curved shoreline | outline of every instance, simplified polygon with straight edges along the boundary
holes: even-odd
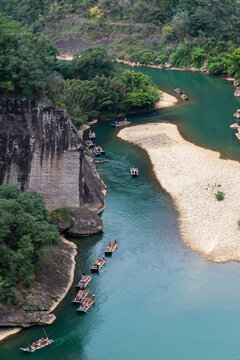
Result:
[[[180,229],[183,241],[193,250],[200,253],[214,262],[240,261],[240,230],[237,222],[240,218],[240,211],[238,206],[240,195],[238,190],[240,165],[237,161],[220,159],[220,153],[199,147],[183,139],[178,130],[176,125],[163,123],[152,123],[132,127],[121,130],[118,135],[122,139],[131,142],[147,151],[157,178],[161,185],[172,197],[179,211]],[[221,201],[216,201],[215,194],[218,190],[225,192],[225,199]]]
[[[161,109],[164,108],[173,106],[177,104],[179,100],[175,97],[174,96],[167,93],[161,90],[158,90],[161,92],[162,96],[162,98],[157,102],[155,106],[155,110]]]
[[[158,69],[172,70],[179,71],[187,71],[196,72],[200,72],[204,73],[209,74],[209,71],[203,68],[196,68],[192,66],[191,68],[191,66],[188,68],[182,68],[172,67],[171,64],[167,65],[160,65],[148,64],[144,64],[133,62],[127,60],[117,59],[117,62],[128,66],[135,67],[144,67]]]

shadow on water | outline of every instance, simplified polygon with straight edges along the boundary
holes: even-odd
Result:
[[[57,317],[57,321],[46,329],[56,343],[50,348],[34,353],[34,359],[69,360],[96,360],[100,357],[105,360],[154,359],[173,360],[177,359],[192,360],[215,360],[238,359],[240,354],[239,327],[240,282],[239,264],[231,262],[223,265],[211,263],[201,256],[190,251],[183,243],[179,234],[177,213],[169,195],[162,191],[153,175],[151,165],[145,151],[116,138],[117,130],[110,126],[111,121],[105,121],[92,127],[97,136],[96,141],[106,150],[105,161],[96,165],[108,188],[106,200],[107,206],[102,215],[104,230],[101,234],[79,239],[72,239],[78,246],[78,252],[74,283],[68,294],[55,313]],[[219,78],[210,77],[203,74],[175,72],[136,68],[151,76],[162,89],[174,94],[172,90],[175,86],[181,86],[191,98],[190,102],[149,114],[133,115],[128,118],[131,122],[162,121],[173,121],[177,123],[183,135],[201,145],[220,150],[226,155],[238,158],[240,148],[235,140],[231,141],[231,115],[239,105],[238,100],[233,98],[231,85]],[[76,313],[76,306],[70,302],[76,294],[75,285],[83,271],[87,273],[95,260],[104,253],[106,244],[116,238],[119,242],[119,247],[112,257],[106,259],[106,263],[99,274],[94,274],[89,289],[96,294],[96,302],[87,314]],[[19,347],[42,336],[41,328],[35,327],[22,332],[0,344],[0,359],[23,359],[27,355],[19,352]],[[130,177],[129,168],[137,165],[141,174],[135,179]]]

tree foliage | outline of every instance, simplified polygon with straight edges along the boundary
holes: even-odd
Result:
[[[19,286],[30,286],[35,277],[34,272],[34,267],[38,261],[38,252],[43,246],[57,243],[59,236],[57,229],[50,222],[42,197],[34,191],[22,193],[15,185],[9,184],[0,186],[0,301],[6,301],[15,302],[15,294]]]
[[[40,36],[35,36],[30,32],[24,29],[22,30],[19,24],[14,22],[9,22],[4,16],[0,14],[0,31],[2,36],[0,38],[0,71],[1,75],[0,82],[0,93],[21,94],[30,98],[38,98],[46,94],[47,94],[47,78],[51,74],[54,61],[57,50],[52,46],[51,42]]]

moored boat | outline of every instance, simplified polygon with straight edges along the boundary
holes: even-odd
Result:
[[[79,290],[76,296],[72,302],[74,303],[78,303],[79,304],[86,298],[89,293],[89,290],[81,290],[83,289]]]
[[[96,145],[91,141],[93,140],[85,140],[84,144],[85,142],[85,144],[88,148],[93,147]]]
[[[179,88],[174,88],[174,91],[178,94],[179,94],[182,99],[185,100],[189,100],[189,99],[185,93]]]
[[[179,88],[174,88],[174,91],[179,94],[182,93],[181,89]]]
[[[91,306],[92,306],[95,301],[95,297],[96,296],[92,295],[92,298],[84,298],[86,299],[82,302],[77,310],[77,311],[82,312],[87,312]]]
[[[29,345],[25,348],[20,348],[22,351],[30,353],[35,352],[35,351],[43,348],[53,343],[55,341],[49,338],[51,337],[47,336],[49,337],[39,339],[35,342],[34,342],[30,345]]]
[[[100,156],[100,152],[98,152],[91,148],[92,149],[87,149],[86,151],[88,155],[96,157]]]
[[[187,95],[183,93],[179,95],[181,96],[180,97],[184,100],[188,100],[190,99],[186,96]]]
[[[126,119],[122,121],[117,122],[119,121],[115,121],[115,122],[111,124],[111,126],[118,127],[126,126],[127,125],[131,123],[132,122],[127,121],[127,119]]]
[[[118,245],[117,240],[116,240],[112,243],[110,242],[107,247],[105,251],[105,255],[112,255],[112,254],[116,249]]]
[[[78,284],[77,283],[77,287],[80,287],[78,288],[83,289],[88,285],[92,278],[92,276],[90,276],[83,274]]]
[[[97,259],[91,268],[92,271],[99,271],[105,263],[105,259],[101,258]]]
[[[95,139],[95,133],[93,131],[89,130],[89,139]]]
[[[137,167],[133,167],[135,168],[131,168],[130,171],[131,176],[138,176],[139,172]]]
[[[102,147],[98,145],[96,148],[98,149],[96,150],[102,154],[105,154],[105,152],[102,148]]]

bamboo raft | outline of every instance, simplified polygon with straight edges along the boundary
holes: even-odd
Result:
[[[77,283],[77,287],[80,287],[78,288],[83,289],[88,285],[92,278],[92,276],[84,275],[83,274],[78,284]]]
[[[185,93],[179,88],[175,88],[174,91],[178,94],[179,94],[180,97],[184,100],[189,100],[189,99]]]
[[[105,251],[105,255],[112,255],[112,254],[116,249],[118,245],[118,244],[115,240],[110,246],[108,245],[107,249]]]
[[[93,140],[85,140],[84,144],[85,142],[85,144],[88,148],[93,147],[96,145],[91,141]]]
[[[81,304],[77,310],[77,311],[81,312],[85,312],[86,313],[93,304],[95,301],[94,299],[90,298],[86,298]]]
[[[95,133],[90,130],[89,133],[89,139],[95,139]]]
[[[116,127],[120,127],[130,125],[128,124],[132,123],[126,120],[124,120],[119,122],[117,121],[111,124],[111,126]]]
[[[95,262],[91,268],[92,271],[99,271],[105,263],[105,260],[101,258],[99,258],[99,259],[95,261]]]
[[[74,303],[78,303],[78,304],[82,303],[89,293],[89,290],[79,290],[76,296],[72,302]]]
[[[42,343],[44,344],[34,345],[33,346],[34,342],[30,347],[29,346],[25,348],[20,348],[22,351],[30,353],[35,352],[35,351],[43,348],[47,346],[52,344],[54,341],[54,340],[46,338],[42,340],[46,342]],[[40,339],[38,342],[41,341]],[[38,343],[36,341],[36,343],[36,344]]]
[[[131,176],[138,176],[139,173],[138,168],[134,167],[136,168],[131,168],[130,171]]]

